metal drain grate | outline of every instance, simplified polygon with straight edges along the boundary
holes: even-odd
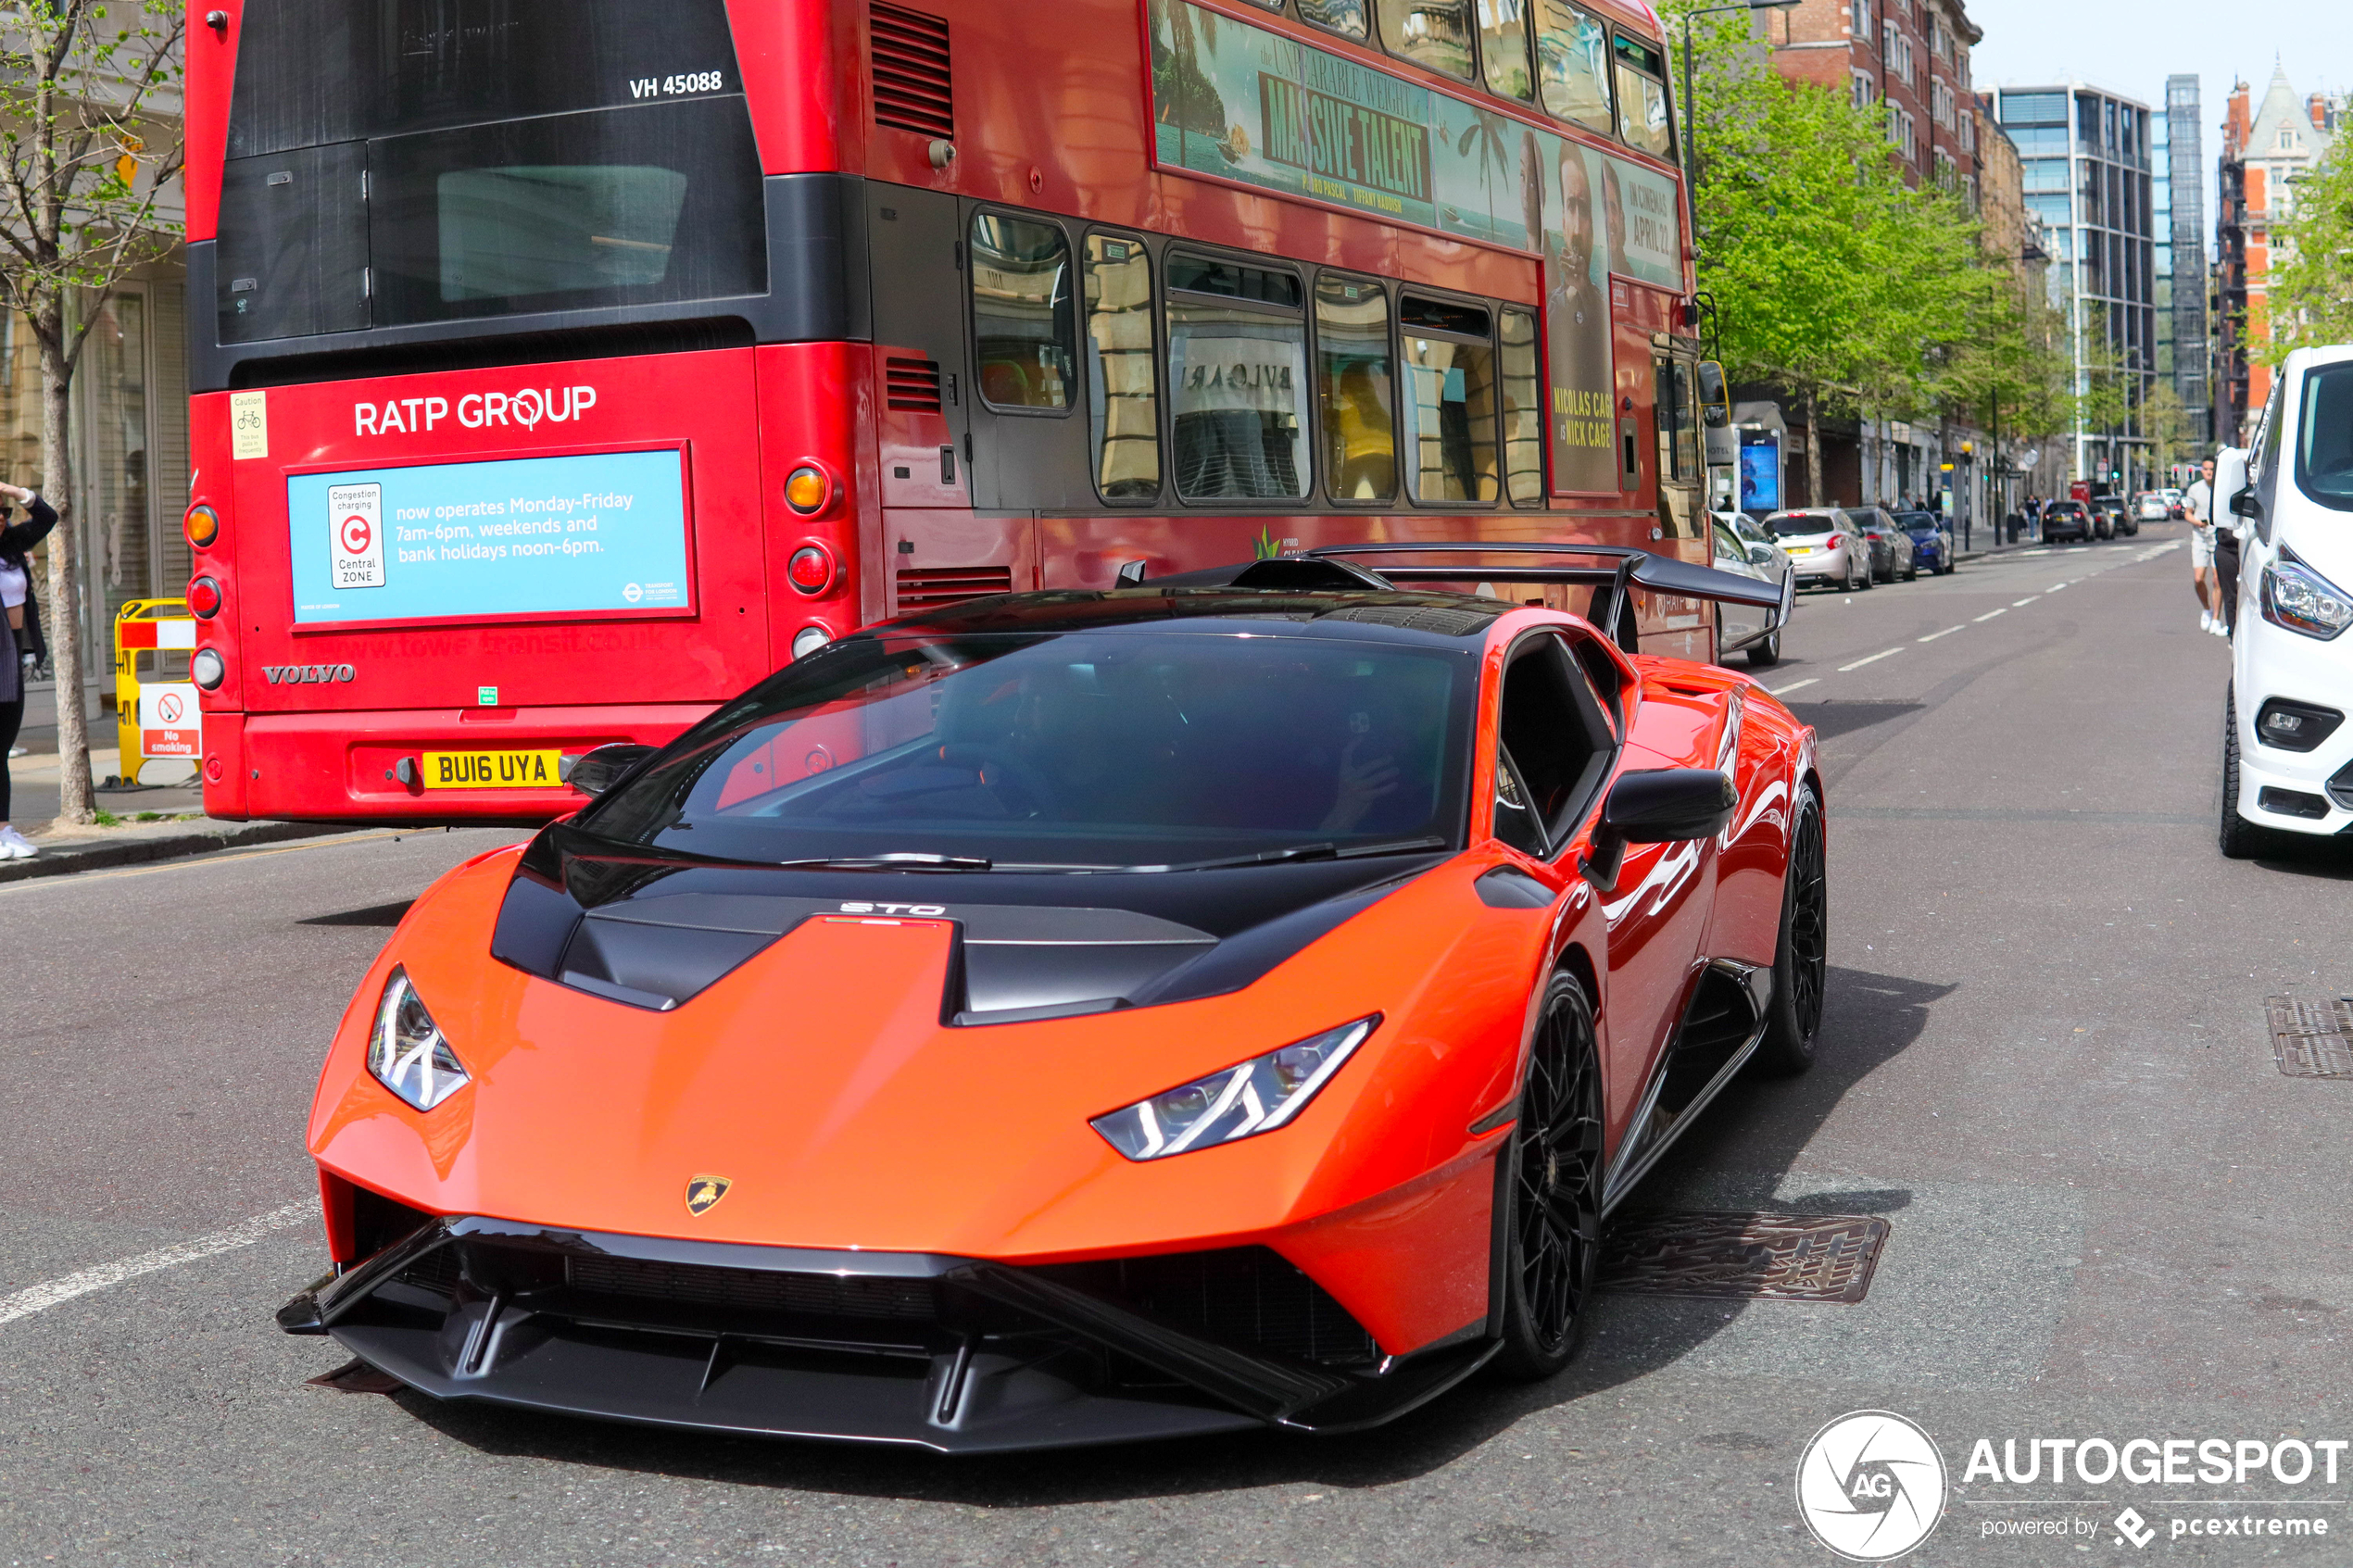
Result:
[[[2353,1003],[2344,999],[2308,1002],[2283,997],[2267,997],[2266,1016],[2277,1066],[2283,1074],[2303,1077],[2353,1079]]]
[[[1855,1304],[1864,1298],[1890,1224],[1875,1216],[1697,1212],[1633,1217],[1614,1226],[1604,1238],[1597,1287],[1619,1293]]]

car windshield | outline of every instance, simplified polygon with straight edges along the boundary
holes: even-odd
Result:
[[[1836,528],[1834,519],[1827,513],[1780,513],[1768,519],[1766,526],[1780,538],[1800,537],[1829,533]]]
[[[1226,621],[1204,627],[1127,626],[1045,634],[901,633],[849,638],[786,669],[673,742],[646,770],[589,808],[577,825],[604,838],[727,860],[763,863],[922,858],[946,870],[1150,868],[1288,852],[1321,856],[1456,845],[1463,828],[1478,651],[1403,646],[1321,631],[1301,634]]]
[[[1933,514],[1922,512],[1898,514],[1897,521],[1907,531],[1933,531],[1937,525]]]
[[[2314,369],[2305,379],[2296,466],[2297,486],[2308,497],[2334,510],[2353,511],[2353,363],[2340,363]]]

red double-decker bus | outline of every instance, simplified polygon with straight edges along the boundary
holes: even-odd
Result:
[[[1085,587],[1320,545],[1435,538],[1628,543],[1705,560],[1688,232],[1657,19],[1628,0],[228,0],[192,6],[187,80],[189,258],[194,310],[191,513],[208,809],[215,815],[444,822],[539,819],[573,809],[563,760],[608,741],[661,741],[780,664],[876,618],[1009,588]],[[1692,605],[1642,606],[1646,647],[1707,656],[1710,626]]]

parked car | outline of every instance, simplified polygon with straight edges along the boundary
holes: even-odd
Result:
[[[2144,492],[2136,500],[2133,510],[2136,521],[2166,521],[2174,514],[2174,506],[2162,492]]]
[[[1916,564],[1934,575],[1950,574],[1957,568],[1956,547],[1949,523],[1938,514],[1926,511],[1908,511],[1893,514],[1911,542]]]
[[[2135,511],[2120,497],[2110,497],[2095,505],[2095,508],[2108,524],[2108,537],[2136,536],[2139,529],[2139,522]]]
[[[2080,500],[2064,499],[2052,501],[2044,511],[2042,522],[2044,543],[2048,544],[2066,542],[2088,542],[2093,538],[2094,520],[2089,507]]]
[[[1885,509],[1874,506],[1852,509],[1852,513],[1870,546],[1874,571],[1883,582],[1909,581],[1917,578],[1918,569],[1909,535]]]
[[[1752,577],[1783,589],[1785,604],[1794,596],[1793,564],[1789,555],[1740,512],[1711,513],[1712,564],[1719,571]],[[1726,602],[1717,605],[1717,663],[1721,664],[1730,652],[1743,652],[1750,668],[1768,668],[1780,662],[1782,617],[1760,607]]]
[[[2253,447],[2244,458],[2227,449],[2217,458],[2217,521],[2236,525],[2242,550],[2232,676],[2226,710],[2220,836],[2222,854],[2240,859],[2296,852],[2353,831],[2353,729],[2344,722],[2353,677],[2353,344],[2296,349],[2284,362]]]
[[[1793,559],[1796,586],[1834,585],[1844,591],[1873,587],[1875,580],[1870,559],[1870,546],[1852,517],[1843,508],[1825,508],[1777,512],[1767,519],[1765,525]]]

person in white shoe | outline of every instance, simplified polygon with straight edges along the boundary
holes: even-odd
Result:
[[[2222,630],[2223,613],[2214,584],[2215,533],[2213,522],[2215,462],[2210,457],[2202,463],[2201,477],[2191,484],[2184,495],[2184,509],[2190,523],[2190,553],[2195,593],[2201,607],[2201,631],[2211,633]]]
[[[9,523],[6,506],[0,506],[0,858],[26,859],[39,852],[10,822],[11,788],[7,758],[22,722],[27,676],[46,656],[28,555],[57,526],[57,515],[34,491],[0,483],[0,495],[28,508],[25,521]]]

